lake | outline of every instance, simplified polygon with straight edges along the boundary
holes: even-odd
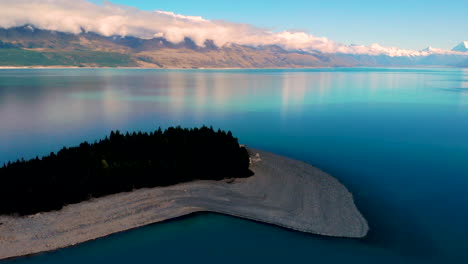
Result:
[[[355,197],[357,206],[369,222],[371,229],[368,237],[362,240],[327,238],[288,230],[278,227],[215,214],[201,214],[140,228],[59,251],[6,262],[17,263],[146,263],[171,262],[238,263],[243,262],[272,263],[345,263],[468,263],[468,79],[468,70],[455,68],[329,68],[323,69],[277,70],[156,70],[134,69],[17,69],[0,70],[0,164],[23,157],[30,158],[75,145],[85,140],[92,141],[102,138],[112,130],[131,131],[139,130],[148,131],[175,125],[187,127],[206,125],[233,131],[243,144],[305,161],[333,175],[348,187]]]

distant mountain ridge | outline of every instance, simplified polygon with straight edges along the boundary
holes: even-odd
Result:
[[[376,55],[334,54],[296,50],[288,50],[276,45],[270,45],[255,47],[235,44],[231,44],[221,47],[216,46],[214,42],[209,40],[205,41],[204,46],[199,46],[192,40],[186,37],[181,43],[172,43],[163,38],[143,39],[130,36],[104,36],[90,32],[75,34],[39,29],[31,25],[20,26],[8,29],[0,28],[0,66],[68,66],[91,67],[135,67],[158,68],[292,68],[315,67],[378,66],[459,66],[468,60],[468,54],[432,54],[429,49],[426,56],[398,56]],[[453,50],[462,52],[458,46]]]

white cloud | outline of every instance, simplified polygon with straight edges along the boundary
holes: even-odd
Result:
[[[83,29],[90,32],[95,32],[107,36],[118,35],[125,36],[129,35],[144,38],[164,37],[169,41],[177,43],[183,41],[185,37],[191,38],[197,45],[203,46],[206,40],[213,40],[217,46],[222,46],[231,43],[256,46],[276,44],[288,49],[297,49],[309,51],[318,51],[326,53],[344,53],[399,56],[405,55],[422,56],[429,52],[423,52],[383,47],[378,44],[367,46],[349,46],[334,42],[326,38],[313,36],[304,32],[274,32],[246,24],[234,23],[218,20],[207,20],[198,16],[187,16],[159,10],[155,11],[143,11],[135,8],[104,2],[100,5],[83,0],[0,0],[0,27],[7,28],[29,24],[42,29],[54,30],[75,33],[81,33]]]

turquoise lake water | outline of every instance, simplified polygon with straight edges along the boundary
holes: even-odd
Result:
[[[122,131],[149,130],[173,125],[192,126],[207,125],[232,131],[243,144],[305,161],[330,173],[346,185],[354,195],[359,209],[368,220],[372,230],[364,240],[327,238],[296,232],[273,226],[215,214],[199,214],[130,231],[55,252],[6,262],[24,263],[250,263],[468,263],[468,70],[452,68],[401,69],[375,68],[339,68],[335,69],[282,70],[132,70],[128,69],[0,70],[0,163],[24,157],[29,158],[55,151],[64,146],[76,145],[84,140],[95,141],[117,128]]]

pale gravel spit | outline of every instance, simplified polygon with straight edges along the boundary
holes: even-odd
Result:
[[[69,206],[57,212],[44,213],[26,217],[10,217],[0,216],[0,259],[33,254],[63,248],[123,231],[197,212],[206,211],[226,214],[272,224],[296,230],[325,236],[359,238],[366,236],[369,229],[367,222],[355,206],[351,193],[333,177],[305,163],[262,151],[249,149],[254,159],[251,168],[255,173],[251,178],[220,181],[197,181],[168,187],[136,190],[132,192],[113,195]]]

